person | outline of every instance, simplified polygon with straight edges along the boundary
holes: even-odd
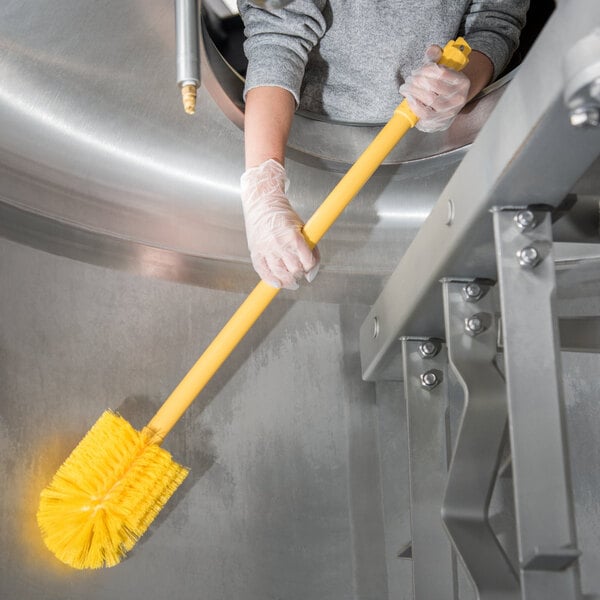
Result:
[[[318,249],[311,251],[301,234],[302,222],[287,198],[287,179],[284,165],[286,145],[294,113],[299,109],[336,121],[379,124],[387,122],[404,95],[419,120],[416,127],[425,133],[446,130],[465,104],[502,72],[517,47],[528,7],[528,0],[293,0],[283,8],[267,9],[249,0],[237,0],[245,34],[244,49],[248,62],[244,93],[245,107],[245,147],[246,169],[241,178],[241,193],[248,244],[254,268],[263,280],[278,288],[297,289],[301,276],[312,282],[319,265]],[[462,35],[472,48],[468,64],[461,73],[436,64],[446,42]]]

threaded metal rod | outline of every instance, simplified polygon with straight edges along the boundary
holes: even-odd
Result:
[[[195,113],[196,93],[200,83],[199,39],[198,34],[198,0],[175,0],[176,47],[177,77],[177,82],[181,90],[185,113],[191,114]]]

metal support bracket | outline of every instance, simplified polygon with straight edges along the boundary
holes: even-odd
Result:
[[[573,600],[581,598],[574,519],[570,483],[559,346],[558,323],[554,307],[555,287],[555,271],[552,248],[550,212],[534,211],[533,225],[525,229],[516,226],[521,210],[493,210],[494,232],[501,304],[505,371],[509,415],[521,585],[526,600],[546,600],[550,598]]]
[[[503,445],[506,439],[507,412],[504,381],[495,364],[497,335],[497,322],[493,288],[483,283],[477,283],[483,294],[469,294],[469,287],[476,283],[471,280],[443,280],[443,290],[446,336],[450,366],[457,375],[465,394],[465,406],[454,451],[443,504],[443,520],[458,552],[475,586],[480,599],[515,600],[520,598],[518,579],[489,522],[488,515],[490,501],[497,477]]]
[[[447,379],[447,354],[445,346],[440,340],[424,338],[402,338],[402,348],[409,448],[409,459],[413,573],[414,600],[457,600],[456,563],[452,548],[442,522],[441,508],[450,455],[448,426]]]

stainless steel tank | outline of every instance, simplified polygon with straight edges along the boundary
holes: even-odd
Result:
[[[396,556],[410,538],[400,387],[391,383],[377,387],[361,382],[357,333],[363,318],[500,95],[510,75],[470,105],[448,132],[426,136],[411,131],[320,244],[323,266],[316,283],[277,299],[164,443],[176,459],[192,468],[192,475],[124,563],[108,571],[79,573],[61,565],[43,548],[35,522],[37,495],[74,445],[106,407],[117,409],[136,426],[141,427],[257,281],[248,259],[239,200],[239,177],[243,169],[241,77],[226,61],[208,30],[217,5],[207,3],[202,34],[202,83],[195,117],[184,114],[175,80],[174,3],[163,0],[34,1],[4,0],[0,9],[0,439],[2,487],[0,494],[0,596],[28,599],[105,598],[255,599],[318,600],[411,598],[410,567]],[[293,203],[307,218],[375,134],[375,127],[317,121],[298,114],[291,134],[288,164]],[[393,489],[394,513],[382,511],[382,495]],[[466,583],[460,597],[473,597]]]
[[[247,289],[251,281],[238,189],[243,166],[241,76],[226,62],[204,26],[202,62],[203,84],[195,117],[182,112],[175,80],[174,6],[164,1],[119,3],[107,1],[90,3],[37,2],[26,9],[19,1],[10,1],[2,6],[2,78],[0,122],[0,165],[2,181],[2,234],[15,240],[59,254],[102,264],[162,275],[170,279],[223,288]],[[474,103],[448,132],[427,136],[411,131],[322,242],[323,261],[321,295],[346,297],[351,280],[358,275],[375,284],[393,268],[501,92],[500,84]],[[325,122],[298,114],[291,135],[288,165],[293,203],[307,219],[374,135],[378,128]]]

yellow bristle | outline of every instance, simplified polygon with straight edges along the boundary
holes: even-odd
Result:
[[[37,517],[45,544],[60,561],[79,569],[107,567],[117,565],[147,529],[166,502],[186,477],[188,470],[176,463],[168,452],[150,440],[146,433],[136,431],[125,419],[110,411],[103,414],[58,470],[48,487],[42,491]]]

